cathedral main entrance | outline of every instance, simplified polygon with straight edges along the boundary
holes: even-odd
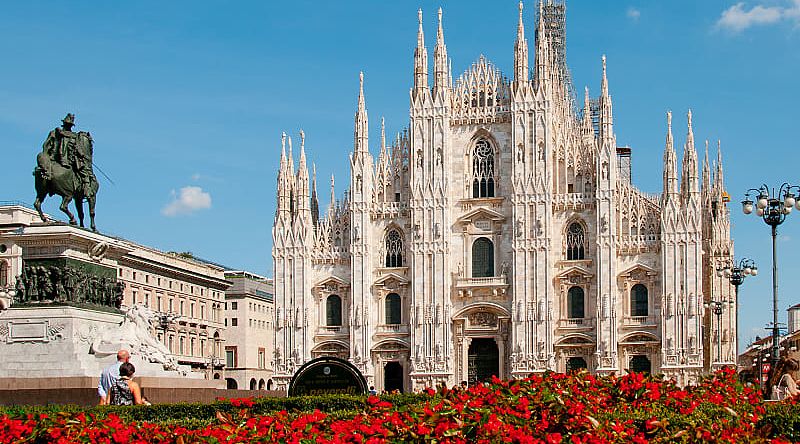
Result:
[[[393,390],[397,390],[402,393],[403,391],[403,369],[401,364],[396,361],[389,361],[384,366],[384,390],[391,393]]]
[[[496,341],[492,338],[473,338],[469,346],[468,353],[468,381],[469,385],[479,382],[485,381],[490,379],[492,375],[499,376],[499,350]]]

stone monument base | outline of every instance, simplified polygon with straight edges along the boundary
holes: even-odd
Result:
[[[13,380],[17,388],[86,388],[96,384],[102,369],[116,361],[116,344],[106,344],[101,351],[98,346],[98,339],[106,332],[117,331],[125,319],[123,314],[115,311],[72,306],[43,305],[37,306],[14,306],[0,314],[0,390],[9,385],[7,380]],[[132,353],[130,361],[136,368],[135,376],[144,387],[146,382],[154,386],[223,388],[225,382],[205,380],[204,373],[191,372],[187,365],[174,370],[166,370],[161,362],[152,362],[152,357],[143,355],[136,350],[128,350]]]

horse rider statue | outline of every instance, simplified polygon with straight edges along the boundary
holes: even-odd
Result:
[[[84,220],[83,203],[85,199],[88,203],[92,229],[96,230],[94,219],[95,198],[99,187],[92,165],[93,141],[89,132],[74,132],[75,115],[70,113],[62,121],[62,126],[50,131],[41,151],[37,156],[37,166],[34,171],[37,196],[34,205],[42,220],[47,221],[41,209],[41,204],[47,196],[58,195],[62,197],[61,209],[69,218],[70,225],[77,223],[67,206],[74,197],[81,228]]]

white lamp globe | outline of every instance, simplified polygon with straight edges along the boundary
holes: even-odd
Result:
[[[758,198],[757,202],[757,206],[759,209],[763,209],[767,207],[768,203],[768,201],[766,197],[762,195]]]
[[[765,212],[763,208],[757,208],[756,214],[759,216],[763,216]]]

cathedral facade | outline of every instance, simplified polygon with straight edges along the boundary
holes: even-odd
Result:
[[[343,198],[337,201],[331,178],[331,206],[320,216],[315,173],[310,174],[301,131],[299,163],[295,166],[290,138],[283,137],[273,238],[276,326],[273,364],[278,388],[285,387],[297,367],[318,356],[338,356],[354,363],[377,389],[415,390],[441,383],[475,382],[494,375],[504,378],[524,377],[533,372],[585,368],[594,373],[651,371],[688,383],[715,366],[736,361],[736,309],[714,316],[703,305],[713,300],[736,304],[732,285],[715,270],[732,259],[733,250],[720,151],[712,169],[707,153],[699,163],[689,111],[682,154],[679,162],[668,112],[661,196],[644,193],[631,184],[630,149],[617,146],[604,56],[600,95],[592,99],[587,88],[583,105],[577,104],[564,55],[565,4],[549,1],[539,4],[531,55],[525,35],[522,3],[513,51],[513,75],[508,78],[482,56],[454,82],[444,38],[441,9],[431,71],[419,12],[419,32],[414,57],[409,126],[392,141],[387,141],[382,121],[377,159],[370,153],[363,73],[360,79],[349,184]]]

